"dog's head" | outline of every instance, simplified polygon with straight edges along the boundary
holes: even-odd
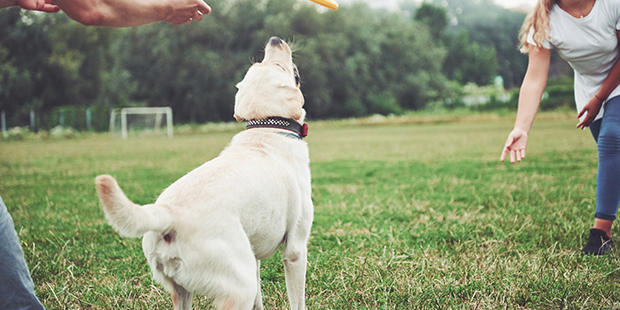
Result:
[[[241,82],[237,84],[238,91],[235,100],[234,116],[237,121],[263,119],[270,117],[279,117],[290,118],[302,123],[305,117],[304,98],[300,88],[300,80],[298,71],[292,60],[292,51],[288,44],[278,37],[271,37],[265,49],[265,56],[262,62],[253,64]]]

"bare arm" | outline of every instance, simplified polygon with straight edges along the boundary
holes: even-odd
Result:
[[[193,20],[200,21],[203,15],[210,13],[211,9],[203,0],[80,0],[55,0],[54,2],[69,16],[73,19],[86,25],[90,25],[116,27],[128,27],[141,25],[157,21],[165,21],[172,24],[177,25],[184,23],[188,23]]]
[[[592,123],[598,114],[603,103],[617,86],[620,85],[620,61],[617,60],[611,69],[608,75],[603,82],[602,86],[595,95],[578,114],[578,118],[580,118],[585,114],[586,116],[576,127],[584,129]],[[620,43],[620,30],[616,30],[617,36]]]
[[[0,0],[0,9],[13,6],[18,6],[24,9],[31,10],[46,12],[51,13],[57,12],[61,9],[59,7],[53,4],[52,0]]]
[[[501,155],[500,161],[504,161],[507,155],[510,154],[511,163],[515,163],[515,159],[520,162],[525,156],[525,151],[527,144],[528,135],[534,121],[547,81],[550,62],[550,57],[551,51],[548,49],[532,47],[529,52],[529,61],[527,71],[520,90],[518,109],[517,116],[514,129],[509,135]]]
[[[165,21],[171,24],[178,25],[184,23],[189,23],[193,20],[200,21],[204,14],[210,13],[211,9],[203,0],[0,0],[0,8],[12,6],[18,6],[24,9],[51,12],[56,12],[61,9],[71,18],[85,25],[116,27],[127,27],[136,26],[158,21]]]

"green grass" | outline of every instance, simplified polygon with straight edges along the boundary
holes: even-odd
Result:
[[[518,165],[498,162],[501,149],[515,117],[491,115],[454,117],[411,116],[384,121],[344,121],[311,123],[309,135],[315,216],[310,245],[306,288],[308,309],[620,309],[620,257],[615,253],[598,258],[578,254],[594,218],[597,156],[595,144],[589,132],[576,130],[574,113],[540,113],[532,132],[526,160]],[[159,285],[153,282],[138,240],[120,237],[105,221],[94,190],[94,176],[105,173],[114,175],[130,198],[137,203],[151,203],[165,187],[195,167],[215,157],[235,133],[230,131],[177,136],[171,141],[157,137],[135,138],[125,141],[98,135],[70,140],[0,142],[0,193],[14,219],[40,299],[48,309],[170,309],[171,300]],[[286,309],[288,305],[280,256],[276,255],[262,264],[264,303],[267,309]],[[202,295],[194,298],[195,309],[211,309],[210,300]]]

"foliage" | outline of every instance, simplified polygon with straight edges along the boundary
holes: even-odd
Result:
[[[564,107],[564,108],[575,109],[574,84],[573,76],[562,76],[549,79],[546,89],[540,104],[540,109],[548,111]]]
[[[603,257],[582,256],[577,252],[586,240],[594,212],[597,155],[595,144],[588,132],[575,132],[575,115],[540,113],[531,135],[527,158],[517,166],[499,162],[499,153],[514,122],[514,113],[505,117],[492,114],[463,116],[459,121],[413,118],[414,122],[352,125],[343,121],[311,123],[310,145],[315,214],[309,247],[309,261],[306,284],[308,309],[618,309],[620,294],[617,251]],[[70,140],[0,142],[0,192],[14,220],[39,297],[48,309],[171,309],[171,298],[153,281],[138,239],[122,238],[107,224],[95,193],[94,176],[108,172],[117,177],[126,194],[138,204],[152,203],[163,189],[196,166],[218,155],[236,130],[176,137],[172,140],[141,137],[127,141],[101,136]],[[263,293],[266,309],[288,309],[281,259],[278,255],[261,263]],[[193,303],[197,309],[212,309],[209,298],[196,296]]]
[[[480,85],[484,85],[489,84],[497,73],[497,58],[494,46],[482,45],[476,42],[470,42],[467,30],[463,28],[457,33],[446,32],[446,27],[448,26],[449,18],[448,12],[445,8],[424,2],[417,10],[414,17],[415,20],[420,22],[427,26],[437,45],[441,46],[447,51],[447,55],[442,67],[442,73],[448,78],[462,84],[473,83]]]
[[[522,14],[501,9],[489,1],[455,0],[445,2],[404,2],[402,12],[373,11],[365,4],[344,5],[336,12],[322,10],[315,4],[293,0],[222,0],[209,2],[214,11],[201,22],[175,27],[162,22],[128,29],[86,27],[70,20],[63,14],[39,14],[16,9],[0,10],[0,110],[6,110],[9,127],[29,125],[29,111],[34,110],[37,116],[37,128],[47,130],[57,125],[54,120],[63,107],[70,106],[106,111],[114,107],[142,105],[173,107],[175,123],[203,123],[207,121],[231,121],[236,83],[241,80],[250,63],[261,60],[263,46],[269,37],[276,35],[291,41],[296,48],[295,59],[301,73],[308,117],[312,119],[355,117],[377,114],[399,114],[407,111],[424,109],[430,102],[450,105],[458,101],[455,83],[486,85],[498,74],[504,77],[508,89],[518,84],[524,70],[524,56],[516,52],[516,37]],[[96,130],[105,130],[105,126],[96,125]],[[457,26],[452,25],[456,17]]]
[[[441,38],[445,29],[448,25],[448,20],[447,11],[442,7],[433,5],[426,2],[423,2],[417,9],[415,13],[414,20],[418,21],[428,26],[428,27],[433,38]]]
[[[465,29],[456,34],[447,35],[444,41],[447,49],[449,52],[443,67],[443,72],[451,79],[459,82],[463,84],[471,83],[475,83],[479,85],[488,85],[497,74],[497,61],[496,52],[494,48],[486,46],[482,46],[476,42],[470,43],[468,37],[468,33]]]
[[[459,64],[459,60],[466,61],[475,60],[475,65],[496,73],[502,77],[505,83],[505,87],[509,89],[520,86],[527,66],[527,56],[520,53],[517,48],[518,44],[518,33],[525,17],[524,13],[504,9],[494,4],[492,0],[473,1],[469,0],[434,0],[429,3],[439,6],[446,4],[445,9],[452,24],[447,28],[449,42],[456,45],[450,50],[455,52],[455,61],[452,65]],[[477,47],[472,49],[463,41],[475,43]],[[479,78],[467,81],[484,85]],[[465,52],[458,52],[469,48],[473,50]],[[463,57],[468,54],[469,60]]]

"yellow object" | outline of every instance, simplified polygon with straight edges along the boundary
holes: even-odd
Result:
[[[337,11],[338,7],[338,4],[333,0],[309,0],[311,1],[335,11]]]

